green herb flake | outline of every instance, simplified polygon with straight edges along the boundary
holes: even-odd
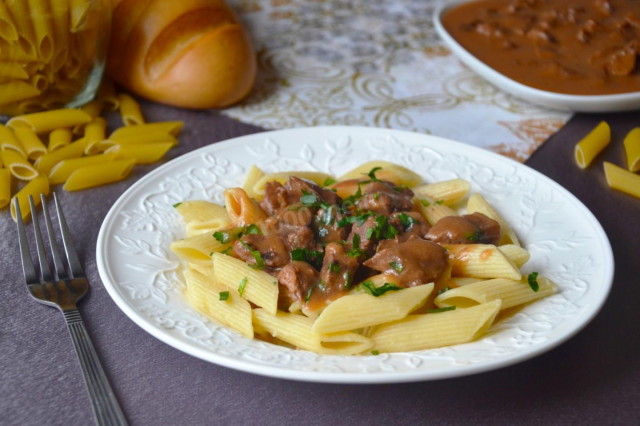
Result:
[[[350,272],[348,271],[346,271],[343,275],[343,277],[345,281],[344,287],[347,291],[348,290],[350,289],[353,282],[353,279]]]
[[[404,267],[403,267],[402,263],[401,263],[397,261],[391,261],[390,263],[389,261],[389,266],[397,272],[400,273],[404,271]]]
[[[174,204],[173,205],[174,209],[175,208],[179,207],[182,203],[183,202],[179,202]]]
[[[528,275],[527,280],[529,285],[534,292],[537,292],[539,289],[539,284],[537,280],[538,274],[538,272],[532,272],[532,273]]]
[[[304,194],[300,197],[300,201],[304,206],[308,207],[312,207],[318,204],[318,198],[316,194],[310,193],[306,191],[302,190],[302,194]]]
[[[303,261],[308,263],[313,266],[317,269],[320,269],[323,261],[324,253],[320,251],[316,251],[305,248],[296,248],[290,252],[291,257],[292,261]]]
[[[438,200],[433,203],[437,205],[442,205],[444,202],[444,200]]]
[[[332,262],[329,264],[329,268],[330,272],[335,273],[339,273],[340,271],[340,265],[336,262]]]
[[[464,235],[465,239],[467,239],[469,242],[476,243],[480,241],[482,237],[482,233],[479,231],[478,231],[474,233],[469,233]]]
[[[309,301],[311,297],[314,288],[312,285],[307,291],[305,298],[305,303]]]
[[[253,249],[249,244],[244,241],[240,240],[241,244],[250,252],[256,262],[255,267],[255,269],[259,269],[260,270],[264,269],[265,265],[264,259],[263,259],[261,254],[260,251]],[[252,266],[254,265],[249,265]]]
[[[377,350],[372,350],[371,353],[373,355],[378,355],[381,353]]]
[[[227,248],[221,252],[222,254],[226,255],[230,255],[233,248],[234,247],[229,247]]]
[[[411,216],[403,212],[398,215],[398,217],[405,231],[409,229],[418,222],[417,221],[417,220]]]
[[[371,182],[376,182],[380,180],[375,176],[375,174],[377,171],[382,169],[382,167],[373,167],[367,174],[367,175],[371,180]]]
[[[221,301],[225,301],[229,299],[229,291],[224,291],[219,293],[219,300]]]
[[[456,306],[448,306],[450,307],[445,307],[434,309],[429,309],[425,312],[430,313],[438,313],[455,310],[456,308]]]
[[[252,225],[249,225],[245,228],[244,233],[245,235],[254,234],[260,234],[260,230],[258,226],[254,224],[250,224]]]
[[[337,182],[338,181],[330,177],[329,177],[327,178],[326,178],[323,184],[324,187],[330,186]]]
[[[422,205],[422,206],[427,207],[429,207],[431,203],[428,201],[424,199],[421,199],[419,200]]]
[[[229,233],[220,231],[216,231],[213,235],[214,238],[221,243],[225,244],[226,243],[231,239],[231,235]]]
[[[242,296],[245,290],[246,285],[248,281],[248,279],[249,278],[245,277],[240,281],[238,289],[238,293]]]
[[[361,283],[360,285],[365,291],[367,293],[375,297],[379,297],[389,291],[394,291],[401,290],[401,288],[394,284],[386,283],[379,287],[376,287],[372,281],[368,280]]]

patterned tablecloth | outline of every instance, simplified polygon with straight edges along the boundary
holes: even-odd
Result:
[[[321,125],[359,125],[385,127],[433,134],[486,148],[523,161],[552,134],[564,125],[571,114],[540,108],[511,96],[485,81],[462,64],[443,44],[435,32],[431,17],[441,1],[434,0],[233,0],[229,2],[239,14],[252,34],[258,56],[259,70],[255,90],[242,104],[225,110],[224,114],[245,122],[271,129]]]

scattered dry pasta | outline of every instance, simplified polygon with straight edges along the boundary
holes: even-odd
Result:
[[[350,355],[418,350],[470,342],[483,336],[504,309],[520,306],[558,292],[556,284],[537,273],[523,274],[520,269],[529,259],[529,252],[521,246],[512,228],[485,199],[471,192],[471,184],[461,179],[426,184],[412,170],[384,161],[372,161],[350,171],[338,179],[320,172],[281,172],[268,174],[252,165],[242,188],[229,188],[224,191],[225,207],[203,200],[185,201],[174,206],[185,226],[186,238],[174,241],[169,247],[184,263],[186,298],[193,308],[246,336],[320,353]],[[247,311],[252,311],[250,327]]]

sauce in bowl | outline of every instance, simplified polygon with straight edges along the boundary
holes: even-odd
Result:
[[[452,37],[469,52],[500,73],[514,80],[531,87],[552,92],[579,95],[598,95],[640,92],[640,1],[632,0],[479,0],[451,8],[442,18],[442,24]]]

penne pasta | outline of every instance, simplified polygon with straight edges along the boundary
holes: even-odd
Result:
[[[109,139],[116,141],[125,139],[145,137],[149,134],[165,134],[167,133],[173,136],[177,136],[183,127],[183,121],[166,121],[162,122],[146,123],[135,126],[127,126],[119,128],[109,135]]]
[[[575,161],[581,169],[585,169],[600,152],[610,143],[611,133],[609,125],[604,121],[602,121],[586,136],[576,144],[574,151]]]
[[[242,187],[251,199],[258,199],[261,195],[253,191],[258,180],[262,178],[265,174],[261,169],[254,165],[252,165],[246,177]]]
[[[9,204],[11,197],[11,174],[9,170],[5,168],[0,168],[0,208],[4,207]]]
[[[381,168],[375,172],[377,179],[394,182],[397,185],[404,185],[410,187],[417,185],[422,182],[422,178],[414,172],[402,166],[386,161],[371,161],[362,164],[359,166],[349,171],[338,178],[339,181],[354,179],[366,179],[369,172],[376,168]]]
[[[17,152],[13,150],[5,150],[1,152],[2,160],[6,168],[8,168],[13,176],[21,180],[31,180],[38,176],[38,171],[22,156]]]
[[[90,122],[85,125],[84,130],[84,136],[86,140],[86,146],[83,154],[90,155],[96,154],[103,151],[98,148],[98,144],[105,139],[106,128],[107,124],[105,119],[101,117],[97,117]]]
[[[607,184],[612,188],[634,196],[640,198],[640,176],[613,164],[609,162],[604,162],[603,165]]]
[[[314,182],[317,184],[322,185],[329,179],[333,179],[331,175],[320,172],[296,171],[294,172],[285,172],[271,173],[264,176],[255,183],[252,193],[256,194],[261,198],[264,194],[264,188],[267,182],[276,181],[282,184],[288,180],[290,176],[294,176]]]
[[[444,246],[448,250],[450,263],[452,267],[452,276],[462,276],[480,278],[505,278],[515,280],[521,280],[521,273],[514,263],[512,262],[493,245],[483,244],[463,244],[455,245],[453,244]]]
[[[28,0],[31,17],[34,29],[37,53],[45,62],[49,62],[53,55],[53,26],[51,20],[51,13],[48,2],[47,0]]]
[[[116,137],[110,136],[99,144],[104,149],[116,145],[129,145],[152,144],[160,144],[169,143],[173,146],[177,145],[177,141],[176,137],[168,133],[159,131],[150,131],[143,134],[135,135],[136,134],[124,135],[122,134]],[[130,126],[134,128],[138,126]]]
[[[110,153],[112,152],[116,154],[116,159],[134,159],[136,164],[148,164],[156,162],[163,158],[164,156],[173,146],[173,142],[168,142],[164,143],[153,143],[130,145],[116,145],[109,148],[104,153]]]
[[[109,163],[115,160],[115,153],[110,153],[108,154],[104,154],[72,158],[63,160],[54,166],[49,173],[49,180],[51,185],[62,183],[64,182],[77,170],[91,166],[91,167],[95,167]]]
[[[528,251],[522,247],[518,245],[510,244],[505,244],[497,247],[499,251],[519,268],[520,268],[530,259],[530,255]]]
[[[0,105],[5,105],[24,100],[38,95],[42,92],[27,82],[18,80],[15,80],[7,83],[0,84]]]
[[[92,118],[88,113],[79,109],[59,109],[48,111],[35,113],[18,116],[12,118],[7,122],[7,126],[13,128],[24,127],[28,127],[36,133],[41,133],[51,131],[63,127],[71,127],[90,122]]]
[[[520,245],[519,240],[514,231],[502,217],[486,200],[482,195],[476,193],[471,194],[467,202],[467,212],[470,214],[477,212],[481,213],[490,218],[496,221],[500,224],[502,231],[502,236],[499,245],[508,244]]]
[[[66,146],[70,144],[73,136],[71,130],[64,128],[53,130],[49,135],[49,141],[47,151],[50,152]]]
[[[452,216],[456,216],[459,214],[450,207],[439,201],[436,201],[426,196],[422,195],[414,199],[414,203],[419,212],[420,212],[431,226],[435,225],[438,221],[444,217]]]
[[[211,233],[203,233],[199,234],[190,236],[190,237],[172,242],[169,249],[180,258],[186,261],[192,262],[200,260],[204,260],[211,262],[212,253],[221,251],[229,247],[229,244],[224,244],[215,239]]]
[[[187,235],[191,236],[206,233],[211,234],[216,231],[221,229],[228,228],[232,223],[225,207],[207,201],[199,200],[188,201],[183,202],[176,206],[176,211],[182,216],[183,220],[186,225]]]
[[[40,173],[48,175],[53,167],[57,165],[60,162],[66,159],[77,158],[81,157],[86,147],[87,140],[83,138],[60,148],[52,152],[50,152],[40,157],[35,161],[34,165]]]
[[[299,348],[325,354],[344,355],[352,355],[361,353],[370,349],[373,344],[370,339],[359,334],[351,332],[345,332],[328,335],[315,334],[311,331],[313,320],[304,316],[282,312],[270,313],[262,309],[253,309],[255,330],[262,329],[278,339]]]
[[[106,109],[110,111],[115,111],[119,109],[119,100],[115,90],[114,82],[106,75],[102,80],[100,86],[98,90],[97,99],[101,101]]]
[[[4,151],[5,150],[12,150],[18,152],[21,156],[26,158],[26,153],[24,149],[17,138],[12,130],[4,125],[0,124],[0,149]]]
[[[4,2],[0,2],[0,37],[5,40],[11,42],[18,40],[18,32],[11,16]]]
[[[418,198],[424,197],[424,199],[429,199],[441,201],[446,205],[452,205],[464,199],[468,194],[471,188],[470,182],[460,178],[416,186],[412,190]]]
[[[265,311],[273,315],[277,312],[278,296],[279,292],[276,279],[264,271],[252,268],[247,264],[241,260],[216,252],[212,253],[214,274],[216,281],[228,287],[237,289],[242,288],[239,292],[241,296],[253,303],[265,309]]]
[[[19,204],[22,218],[25,222],[29,218],[31,213],[29,199],[30,194],[33,197],[35,206],[38,206],[40,202],[40,194],[45,194],[45,196],[49,194],[49,183],[47,177],[43,175],[38,175],[27,183],[22,189],[15,194],[11,201],[11,215],[15,222],[16,218],[15,201],[17,199]]]
[[[140,107],[137,101],[131,96],[127,94],[118,94],[119,107],[121,116],[123,122],[125,126],[129,126],[140,125],[145,123]]]
[[[47,153],[47,149],[35,132],[29,128],[17,128],[14,132],[16,137],[20,142],[27,156],[27,160],[34,161],[41,156]]]
[[[378,297],[365,293],[347,295],[335,300],[325,308],[313,324],[312,331],[321,334],[352,330],[371,326],[396,320],[403,318],[411,312],[423,305],[435,286],[431,283],[386,293]]]
[[[434,348],[470,342],[482,335],[491,325],[500,309],[501,303],[499,299],[491,302],[464,309],[457,309],[445,312],[410,315],[404,319],[379,326],[371,337],[374,342],[374,349],[383,352],[413,351],[413,350]]]
[[[115,160],[108,163],[102,163],[95,165],[82,167],[74,171],[67,179],[63,187],[66,191],[73,191],[80,190],[124,180],[132,171],[134,164],[134,160]]]
[[[632,172],[636,172],[640,171],[640,127],[636,127],[627,134],[624,140],[624,145],[627,162],[627,166],[628,170]]]
[[[239,188],[231,188],[224,191],[225,206],[232,223],[236,226],[246,226],[250,224],[255,224],[263,221],[267,216],[257,203],[251,199],[243,189]]]

